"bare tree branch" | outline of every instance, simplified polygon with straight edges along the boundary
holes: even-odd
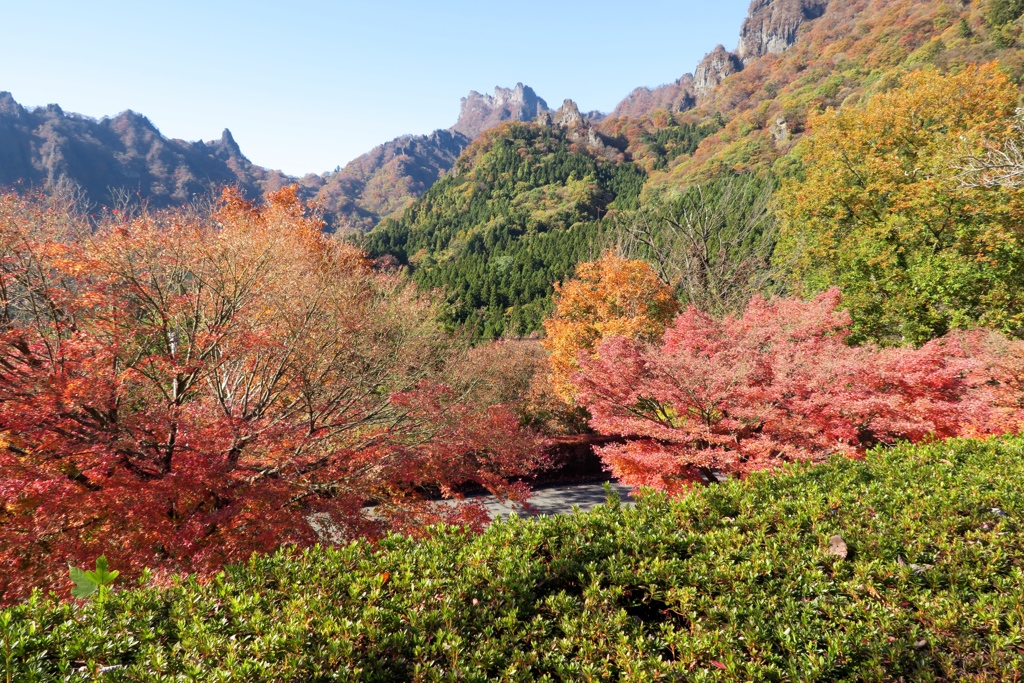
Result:
[[[680,197],[661,207],[642,209],[622,218],[614,234],[614,248],[625,257],[649,260],[663,281],[676,288],[680,298],[702,310],[718,313],[735,312],[741,309],[753,295],[765,291],[776,279],[771,263],[777,232],[771,201],[775,184],[748,176],[735,176],[690,188]]]

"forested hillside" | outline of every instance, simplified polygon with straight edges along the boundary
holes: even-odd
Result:
[[[390,254],[412,267],[413,279],[423,287],[441,289],[447,294],[449,323],[465,324],[478,336],[493,338],[506,333],[523,334],[536,330],[548,309],[553,283],[571,274],[577,262],[597,253],[601,218],[614,211],[635,209],[646,174],[637,164],[624,161],[616,163],[598,157],[570,141],[565,128],[511,122],[486,133],[467,150],[450,175],[442,179],[399,219],[386,221],[368,238],[366,246],[372,257]]]
[[[765,35],[781,40],[785,35],[792,45],[778,44],[775,51],[745,52],[741,41],[742,70],[727,77],[696,99],[694,109],[687,114],[695,119],[721,115],[728,125],[705,141],[692,157],[652,177],[646,192],[671,192],[682,185],[719,173],[767,169],[789,153],[806,131],[808,115],[826,109],[852,106],[876,92],[885,92],[897,83],[899,73],[918,69],[959,70],[965,65],[998,61],[1000,68],[1016,78],[1024,72],[1024,57],[1020,48],[1022,5],[1012,0],[975,0],[971,2],[948,2],[944,0],[854,0],[822,4],[823,12],[791,14],[789,23],[778,24],[779,10],[799,3],[778,1],[752,3],[750,20],[766,21]],[[793,170],[787,160],[777,170]],[[602,125],[616,125],[613,119]]]
[[[634,90],[605,121],[588,125],[588,137],[557,128],[545,131],[525,125],[494,129],[460,160],[453,177],[443,179],[401,218],[383,223],[366,244],[375,257],[390,253],[408,266],[421,287],[443,290],[449,304],[448,322],[465,323],[478,338],[537,330],[555,283],[569,275],[577,262],[609,248],[647,260],[689,259],[689,281],[683,282],[679,264],[660,263],[662,274],[684,300],[695,301],[694,283],[707,287],[715,263],[744,262],[744,267],[718,276],[720,286],[739,292],[730,305],[742,305],[751,291],[820,291],[838,280],[797,281],[780,276],[800,257],[792,248],[772,259],[776,234],[772,216],[789,210],[770,194],[788,182],[799,183],[812,162],[805,141],[813,118],[829,109],[855,112],[879,95],[900,87],[911,72],[958,73],[968,66],[995,61],[1000,71],[1015,79],[1024,71],[1019,41],[1024,6],[1007,0],[976,0],[968,4],[933,0],[859,0],[829,3],[807,0],[760,0],[752,4],[735,53],[718,46],[689,74],[662,88]],[[977,304],[932,301],[912,317],[932,319],[923,335],[907,331],[909,338],[923,339],[949,328],[958,308]],[[901,339],[892,321],[870,333],[874,339]],[[566,156],[550,157],[539,141],[558,141]],[[696,260],[680,252],[685,244],[705,254]],[[694,277],[694,261],[706,272]]]

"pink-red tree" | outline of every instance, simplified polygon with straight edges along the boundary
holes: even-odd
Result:
[[[1023,346],[986,331],[954,334],[917,348],[850,347],[846,342],[851,327],[847,312],[839,310],[840,293],[833,289],[808,302],[796,299],[752,300],[741,317],[713,318],[690,307],[666,332],[661,345],[649,345],[619,336],[604,340],[594,356],[579,354],[580,372],[573,376],[579,402],[592,413],[591,426],[602,433],[624,437],[627,443],[600,448],[600,455],[613,473],[625,483],[679,493],[716,471],[741,474],[794,461],[817,461],[837,453],[855,456],[874,444],[968,435],[986,435],[1018,430],[1024,422],[1024,414],[1019,405],[1019,363]]]
[[[288,542],[305,546],[319,540],[308,520],[312,514],[340,540],[394,528],[409,530],[431,521],[481,521],[480,509],[431,505],[418,493],[427,485],[450,493],[469,481],[504,495],[524,494],[510,479],[528,473],[539,463],[537,444],[505,406],[466,401],[454,378],[452,342],[434,322],[432,307],[397,277],[374,272],[359,251],[321,233],[321,222],[287,189],[257,208],[229,191],[212,213],[174,212],[107,221],[95,232],[70,213],[11,196],[0,199],[0,561],[8,569],[0,579],[0,602],[20,598],[32,587],[66,586],[66,563],[86,564],[102,552],[129,577],[143,568],[204,573]],[[370,500],[379,504],[372,518],[360,511]]]

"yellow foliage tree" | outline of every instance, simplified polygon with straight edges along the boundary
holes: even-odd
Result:
[[[839,285],[854,318],[854,340],[890,343],[921,343],[954,328],[988,325],[1016,333],[1024,322],[1024,193],[1014,189],[970,187],[958,170],[965,158],[1008,136],[1018,98],[1018,88],[993,63],[947,75],[931,69],[903,75],[897,87],[876,95],[861,105],[828,111],[809,120],[811,132],[800,150],[805,176],[785,183],[779,195],[781,230],[775,258],[793,274],[798,293],[808,294]]]
[[[609,252],[597,261],[580,263],[577,267],[575,279],[555,286],[555,312],[544,324],[547,336],[543,344],[550,353],[551,382],[556,394],[571,403],[574,393],[568,379],[578,369],[577,358],[580,350],[591,350],[604,338],[615,335],[655,342],[681,308],[670,288],[662,282],[649,264],[639,260],[627,260]]]

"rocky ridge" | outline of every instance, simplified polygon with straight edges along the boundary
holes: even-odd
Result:
[[[228,130],[217,140],[191,142],[164,137],[147,118],[130,110],[111,118],[95,119],[65,112],[57,105],[28,109],[18,104],[9,93],[0,93],[0,186],[49,187],[67,178],[79,185],[95,203],[112,203],[114,195],[135,194],[156,208],[180,204],[225,185],[235,185],[253,199],[287,184],[298,183],[304,197],[318,199],[333,228],[367,230],[382,218],[401,211],[452,168],[461,151],[479,134],[506,121],[533,121],[566,127],[572,141],[612,153],[596,124],[606,117],[597,111],[584,113],[569,99],[555,112],[528,86],[519,83],[513,88],[496,87],[492,96],[472,91],[462,100],[458,120],[451,128],[420,136],[403,136],[378,146],[333,173],[298,178],[258,166],[247,159]],[[660,88],[637,88],[618,105],[611,117],[641,117],[659,108],[678,113],[698,106],[727,77],[741,71],[762,56],[784,51],[795,43],[803,25],[825,14],[829,0],[753,0],[740,32],[739,44],[734,54],[720,45],[703,59],[694,72]],[[784,119],[779,119],[770,131],[780,141],[791,133]]]
[[[753,0],[741,28],[737,50],[731,53],[721,44],[704,57],[692,74],[687,73],[673,83],[653,88],[637,88],[619,103],[609,117],[641,117],[660,108],[675,113],[695,108],[724,78],[741,71],[753,61],[765,55],[781,53],[794,44],[803,25],[823,15],[830,0]]]
[[[467,97],[462,98],[458,120],[449,130],[474,139],[483,132],[506,121],[532,121],[545,112],[550,112],[547,103],[534,92],[531,87],[518,83],[513,89],[496,87],[493,95],[485,95],[472,90]]]
[[[402,211],[451,168],[461,153],[471,142],[470,138],[456,131],[436,130],[428,135],[405,135],[378,146],[369,152],[349,162],[343,169],[326,177],[323,186],[317,191],[317,199],[325,206],[332,207],[335,228],[364,231],[371,229],[382,218]]]
[[[736,55],[726,50],[723,45],[718,45],[712,52],[705,56],[696,69],[693,76],[693,92],[696,100],[703,98],[726,77],[743,70],[743,63]]]
[[[254,165],[242,153],[229,130],[225,130],[219,140],[189,142],[164,137],[148,118],[130,110],[111,118],[95,119],[64,111],[56,104],[29,109],[18,104],[9,92],[0,92],[0,186],[20,186],[26,188],[47,188],[66,178],[75,182],[93,201],[110,204],[120,192],[141,197],[156,208],[179,204],[208,193],[213,185],[235,184],[254,197],[292,182],[309,185],[307,179],[298,179]]]

